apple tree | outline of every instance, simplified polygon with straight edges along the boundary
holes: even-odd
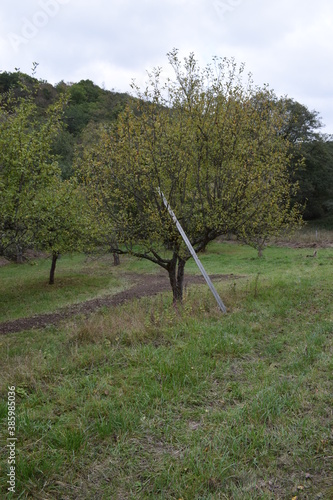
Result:
[[[134,104],[128,105],[115,124],[109,128],[101,127],[95,143],[78,159],[76,168],[92,212],[101,231],[111,235],[119,245],[118,253],[128,252],[155,263],[168,271],[174,302],[182,301],[185,264],[190,256],[158,192],[163,192],[195,250],[203,250],[209,242],[220,236],[232,233],[251,243],[259,236],[266,236],[298,223],[301,218],[297,208],[290,210],[290,199],[293,189],[288,172],[290,159],[288,142],[280,133],[284,117],[283,110],[274,104],[273,94],[267,87],[259,88],[244,76],[244,67],[236,65],[233,60],[214,58],[211,64],[201,69],[193,54],[181,61],[176,49],[167,55],[174,75],[163,80],[162,70],[158,68],[151,73],[146,88],[142,91],[133,84],[137,98]]]

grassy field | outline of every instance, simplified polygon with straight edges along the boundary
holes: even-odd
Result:
[[[112,257],[96,258],[88,258],[83,255],[65,256],[59,259],[57,266],[54,285],[50,286],[48,282],[48,278],[51,261],[46,258],[38,258],[32,259],[25,265],[10,264],[0,268],[0,278],[1,282],[0,293],[0,321],[10,320],[54,311],[62,307],[97,297],[119,292],[127,286],[126,280],[114,273],[110,272]]]
[[[113,310],[102,309],[88,319],[76,317],[60,326],[0,337],[1,451],[0,498],[43,499],[232,499],[237,500],[268,499],[333,499],[332,475],[333,445],[332,425],[333,331],[332,281],[333,248],[318,249],[317,258],[312,258],[313,250],[304,248],[270,247],[259,260],[254,249],[232,243],[213,243],[201,259],[209,274],[234,274],[235,278],[215,284],[228,309],[226,316],[220,313],[206,285],[187,287],[183,308],[174,309],[170,293],[134,301]],[[125,259],[119,268],[112,268],[108,260],[88,261],[78,256],[59,261],[58,286],[48,288],[49,299],[44,302],[48,263],[39,262],[35,265],[7,266],[0,269],[2,299],[7,301],[2,320],[53,310],[67,303],[116,292],[127,286],[126,275],[130,272],[156,272],[156,268],[142,261]],[[8,386],[16,386],[16,494],[8,494],[7,400]],[[186,273],[198,273],[194,262],[188,262]]]

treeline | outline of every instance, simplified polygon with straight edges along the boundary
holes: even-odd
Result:
[[[134,88],[135,97],[102,89],[89,80],[70,84],[61,82],[54,86],[19,72],[0,73],[0,254],[21,262],[26,249],[32,247],[50,252],[52,256],[50,283],[54,280],[56,260],[61,252],[102,249],[115,254],[130,253],[157,263],[168,272],[175,300],[181,300],[184,268],[189,255],[165,207],[159,190],[165,194],[195,249],[199,251],[218,236],[232,233],[261,252],[270,237],[300,224],[302,212],[306,220],[333,214],[333,141],[320,133],[321,125],[318,113],[289,98],[278,99],[267,87],[259,88],[250,80],[244,83],[244,68],[227,59],[214,59],[214,65],[201,69],[192,54],[180,62],[176,49],[167,56],[175,74],[175,80],[163,81],[159,69],[153,71],[145,89]]]
[[[281,100],[284,101],[287,109],[287,118],[283,132],[285,137],[291,142],[293,158],[290,171],[293,181],[299,183],[299,190],[297,198],[305,207],[303,216],[305,220],[318,219],[333,215],[333,136],[321,133],[322,124],[319,112],[315,111],[311,111],[305,106],[290,98],[285,98]],[[303,158],[303,163],[301,168],[297,168],[296,163]]]

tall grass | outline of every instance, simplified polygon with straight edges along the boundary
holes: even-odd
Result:
[[[222,315],[205,285],[187,287],[183,307],[173,308],[170,293],[134,301],[115,309],[102,310],[87,319],[76,318],[59,328],[52,327],[39,331],[25,332],[1,338],[1,433],[6,440],[6,398],[8,385],[15,385],[17,392],[17,494],[12,498],[139,499],[297,499],[333,498],[331,478],[332,464],[332,295],[331,280],[333,249],[321,249],[316,258],[310,258],[306,249],[268,248],[263,259],[257,259],[255,251],[242,246],[216,243],[200,258],[210,274],[234,274],[234,278],[214,283],[228,308],[228,315]],[[6,471],[7,450],[3,448],[0,455],[2,471]],[[6,475],[1,472],[0,491],[6,496]],[[130,261],[131,271],[137,265],[144,274],[143,262]],[[189,262],[188,273],[197,271]]]

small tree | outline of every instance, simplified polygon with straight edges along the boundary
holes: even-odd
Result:
[[[63,112],[66,101],[66,95],[62,96],[59,101],[48,108],[44,117],[39,117],[37,108],[33,98],[33,93],[23,86],[25,96],[16,98],[11,92],[0,95],[0,240],[0,253],[8,255],[16,255],[17,262],[21,262],[24,249],[33,245],[33,239],[32,224],[35,219],[38,206],[36,199],[55,182],[56,184],[60,176],[60,170],[54,157],[51,153],[52,142],[61,129]]]
[[[118,252],[128,252],[156,263],[168,272],[175,302],[182,300],[185,265],[190,256],[158,193],[158,187],[165,195],[196,251],[203,250],[207,244],[218,236],[231,233],[249,238],[259,230],[261,220],[269,219],[276,230],[283,228],[287,219],[290,226],[300,218],[297,209],[289,213],[290,183],[287,170],[289,161],[287,141],[279,134],[283,117],[273,102],[273,94],[266,88],[258,89],[250,80],[243,84],[243,67],[238,68],[233,60],[214,59],[212,64],[201,70],[192,54],[181,63],[176,50],[169,54],[169,61],[175,72],[175,80],[161,81],[161,72],[158,68],[149,77],[149,84],[143,93],[135,87],[138,98],[136,107],[128,106],[113,129],[100,129],[99,141],[85,153],[78,163],[78,168],[91,208],[99,218],[101,228],[106,224],[122,245]]]
[[[49,284],[54,284],[55,273],[57,261],[61,253],[77,251],[82,250],[85,241],[84,226],[83,222],[85,201],[78,188],[75,179],[64,181],[59,179],[57,183],[54,183],[43,190],[35,200],[37,209],[31,219],[31,229],[33,233],[34,244],[39,250],[51,252],[51,265],[49,279]]]

